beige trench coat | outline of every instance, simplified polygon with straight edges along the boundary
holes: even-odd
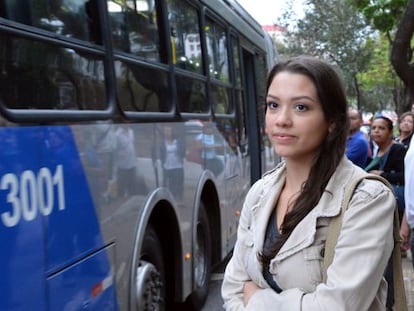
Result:
[[[228,310],[263,310],[291,311],[326,310],[345,311],[385,310],[387,284],[383,278],[383,273],[393,249],[393,215],[396,202],[392,193],[383,183],[372,180],[365,180],[360,183],[353,196],[348,209],[345,214],[333,261],[327,272],[327,284],[322,283],[322,270],[324,247],[329,219],[339,214],[345,186],[355,174],[360,174],[364,172],[344,157],[328,184],[319,202],[314,208],[296,227],[287,241],[270,264],[270,271],[283,291],[279,294],[272,290],[263,277],[262,268],[257,255],[262,251],[267,224],[285,180],[285,167],[284,162],[265,175],[252,186],[245,200],[238,229],[238,236],[233,255],[226,268],[222,289],[224,307]],[[253,295],[245,307],[243,303],[243,282],[253,280],[261,289]]]

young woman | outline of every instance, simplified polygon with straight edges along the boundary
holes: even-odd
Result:
[[[371,173],[379,175],[385,178],[392,184],[397,202],[400,223],[401,223],[405,208],[404,191],[404,158],[406,151],[405,145],[399,143],[395,143],[393,137],[393,124],[391,120],[384,116],[379,116],[374,119],[371,126],[371,136],[378,147],[377,154],[367,166],[365,170]],[[389,285],[387,296],[387,310],[392,310],[392,306],[394,305],[394,296],[392,270],[392,262],[390,261],[385,272],[385,277]]]
[[[400,116],[399,121],[399,131],[400,135],[396,138],[396,142],[403,144],[407,150],[409,146],[412,138],[414,127],[414,115],[410,112],[405,112]]]
[[[366,167],[365,170],[370,173],[380,175],[389,181],[393,185],[397,198],[397,202],[401,220],[404,210],[404,160],[406,149],[402,144],[393,142],[393,125],[391,120],[384,116],[380,116],[375,118],[371,126],[371,137],[378,146],[378,150],[376,155]]]
[[[363,170],[351,163],[345,156],[345,144],[348,132],[347,102],[341,82],[334,69],[322,61],[307,57],[296,57],[278,63],[271,71],[268,78],[266,102],[266,130],[277,154],[285,160],[254,184],[246,197],[238,229],[238,236],[233,255],[226,269],[221,290],[226,310],[276,310],[280,311],[303,310],[385,310],[386,286],[383,274],[393,247],[393,216],[395,200],[391,191],[381,181],[363,180],[358,186],[343,219],[341,231],[336,246],[334,259],[328,270],[326,283],[322,282],[323,260],[327,228],[331,218],[339,214],[345,187],[355,175],[364,174]]]

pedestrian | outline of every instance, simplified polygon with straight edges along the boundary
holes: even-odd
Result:
[[[410,111],[403,113],[399,118],[399,136],[394,140],[397,142],[403,144],[406,149],[408,149],[413,135],[414,125],[414,114]],[[403,257],[407,257],[407,252],[406,254],[407,249],[402,248],[402,255]],[[404,205],[405,203],[405,196],[404,194]],[[403,209],[405,210],[405,206]],[[400,196],[402,195],[401,193]]]
[[[399,135],[395,140],[400,143],[403,144],[407,150],[409,146],[412,138],[414,127],[414,114],[410,112],[404,112],[399,118]]]
[[[183,196],[184,180],[184,168],[183,164],[185,153],[185,147],[183,142],[181,138],[176,133],[176,125],[166,123],[163,128],[163,141],[161,144],[161,149],[160,151],[163,164],[163,185],[169,189],[170,189],[172,193],[178,200],[182,200]]]
[[[414,146],[410,144],[404,160],[405,180],[405,193],[404,191],[406,205],[405,207],[405,211],[401,226],[400,234],[403,239],[402,248],[405,252],[406,251],[411,248],[411,254],[414,255],[414,237],[413,233],[414,227]],[[413,262],[413,269],[414,267],[414,260]]]
[[[385,178],[392,184],[397,201],[399,220],[401,223],[405,208],[404,191],[404,158],[406,151],[404,145],[395,142],[393,138],[393,123],[389,118],[380,115],[373,120],[371,128],[371,135],[378,148],[376,155],[365,169],[367,172],[379,175]],[[391,259],[385,271],[385,277],[389,285],[388,288],[387,309],[392,310],[392,306],[394,305],[393,267]]]
[[[129,124],[120,124],[116,131],[117,146],[115,154],[115,160],[117,171],[117,191],[118,197],[126,197],[137,194],[137,160],[135,138],[134,132],[132,128]]]
[[[367,159],[369,154],[369,148],[368,141],[365,136],[363,132],[360,130],[363,122],[362,114],[359,110],[354,108],[349,108],[348,113],[350,122],[349,131],[349,135],[347,139],[346,152],[346,156],[356,165],[362,168],[366,166]]]
[[[269,73],[266,98],[266,130],[276,153],[284,160],[255,183],[246,196],[239,223],[237,239],[233,254],[225,270],[222,291],[225,309],[230,310],[384,310],[387,284],[382,276],[393,248],[393,217],[395,202],[392,192],[381,181],[363,180],[354,191],[352,200],[344,216],[332,263],[327,271],[327,281],[323,282],[323,259],[328,225],[331,218],[339,214],[345,186],[357,175],[366,173],[345,157],[345,148],[348,130],[347,102],[339,76],[331,66],[315,58],[301,56],[278,62]]]
[[[396,143],[393,139],[393,125],[391,120],[384,116],[380,115],[373,120],[371,128],[371,137],[378,146],[378,150],[375,156],[369,164],[364,168],[367,172],[379,175],[385,178],[392,184],[396,195],[400,218],[400,222],[403,215],[404,209],[404,158],[406,151],[405,147],[401,143]]]

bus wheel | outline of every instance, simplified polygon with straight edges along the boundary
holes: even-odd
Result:
[[[211,272],[211,240],[209,222],[206,212],[203,206],[201,206],[199,212],[198,220],[196,230],[196,240],[194,254],[194,265],[193,280],[195,287],[193,292],[187,300],[194,310],[200,310],[204,304],[208,295]]]
[[[139,264],[136,273],[136,300],[137,310],[157,310],[161,311],[165,310],[165,270],[163,260],[162,248],[158,237],[154,229],[150,225],[146,231],[144,238]]]

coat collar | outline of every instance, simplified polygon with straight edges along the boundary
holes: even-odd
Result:
[[[296,227],[289,238],[283,246],[276,257],[276,260],[282,260],[286,257],[301,250],[314,242],[316,230],[317,219],[321,217],[333,217],[339,214],[344,193],[345,187],[356,173],[363,170],[355,166],[345,157],[341,161],[336,170],[328,182],[327,186],[318,203],[311,211]],[[259,197],[258,203],[251,207],[255,224],[255,239],[254,244],[258,252],[262,251],[266,228],[282,188],[285,182],[286,167],[284,161],[274,169],[264,175],[262,188]]]

